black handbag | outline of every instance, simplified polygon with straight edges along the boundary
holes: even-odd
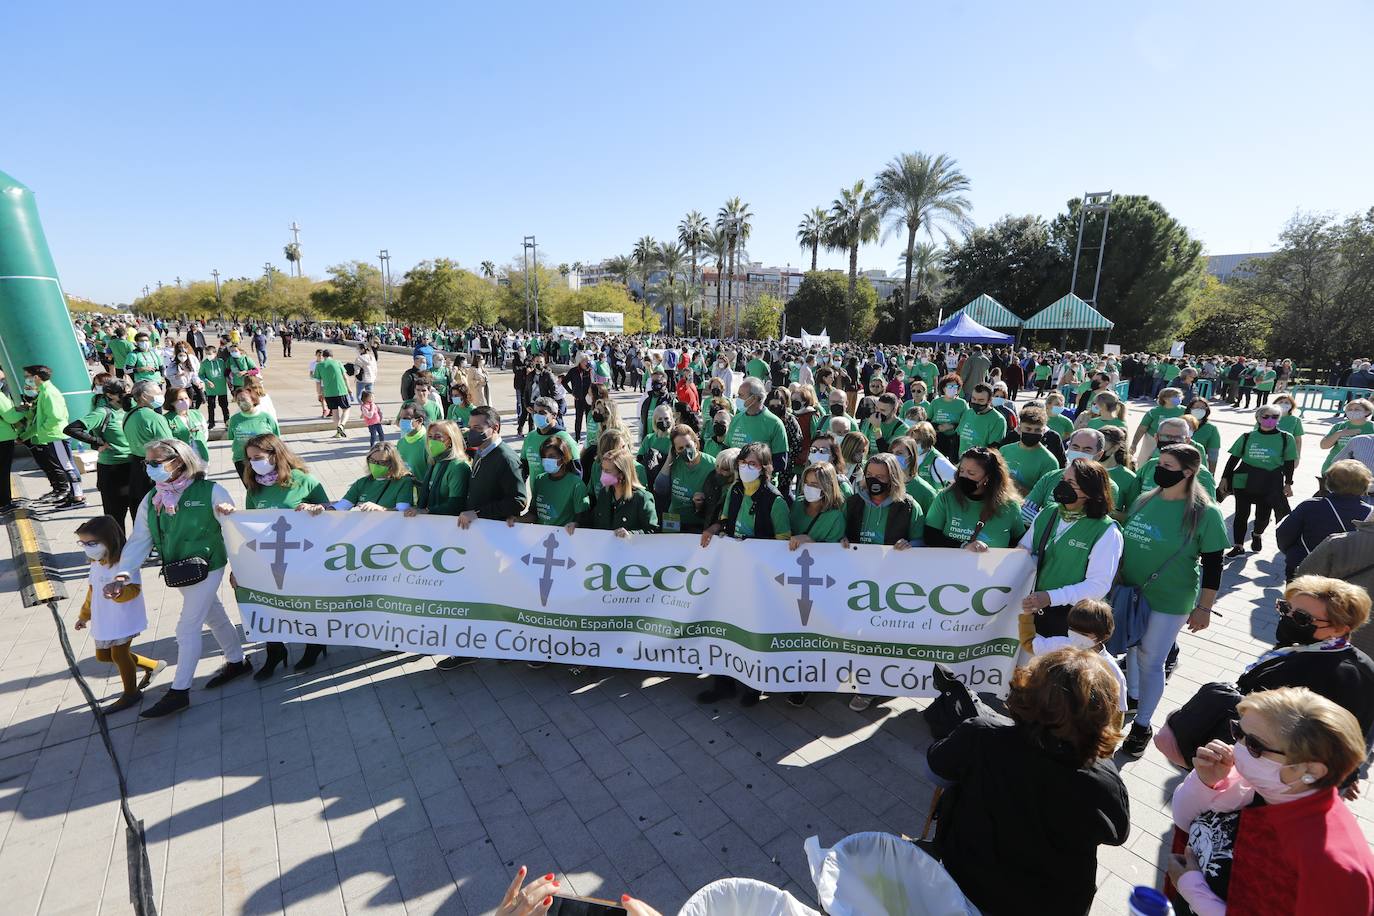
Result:
[[[163,562],[160,573],[167,585],[174,588],[184,588],[206,581],[210,571],[208,562],[204,557],[192,556],[183,559]],[[160,526],[157,522],[158,514],[155,508],[149,503],[150,525],[157,527],[156,541],[161,542]]]

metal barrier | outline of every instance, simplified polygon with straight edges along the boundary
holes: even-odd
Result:
[[[1342,386],[1299,385],[1290,387],[1285,392],[1293,397],[1300,415],[1310,409],[1316,412],[1339,413],[1348,401],[1359,398],[1374,399],[1374,389]]]
[[[1210,399],[1213,397],[1214,381],[1210,379],[1203,379],[1199,378],[1194,383],[1195,397]]]

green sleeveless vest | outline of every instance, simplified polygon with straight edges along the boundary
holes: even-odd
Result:
[[[1047,591],[1078,583],[1085,578],[1090,554],[1097,541],[1109,527],[1117,523],[1109,517],[1094,519],[1085,516],[1077,520],[1056,539],[1051,533],[1040,558],[1036,583],[1036,591]],[[1049,525],[1057,525],[1060,517],[1058,507],[1039,512],[1033,525],[1032,544],[1038,549]]]
[[[156,511],[152,504],[153,493],[148,494],[145,503],[152,540],[165,564],[195,556],[205,558],[211,571],[224,567],[227,563],[226,549],[221,529],[212,504],[213,482],[203,479],[194,482],[182,493],[175,514],[169,515]]]

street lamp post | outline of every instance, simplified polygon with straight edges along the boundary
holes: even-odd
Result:
[[[389,309],[390,301],[390,278],[389,265],[390,259],[389,250],[382,248],[379,252],[379,263],[381,267],[381,276],[383,288],[384,300],[384,314],[386,321],[390,321]]]
[[[527,309],[526,324],[529,331],[530,309],[532,301],[532,310],[534,329],[537,334],[539,327],[538,281],[537,270],[537,243],[534,235],[523,236],[522,246],[527,254],[525,266]],[[531,301],[530,267],[532,266],[534,271],[533,296]]]
[[[215,288],[215,292],[217,303],[222,303],[221,297],[220,272],[216,269],[212,269],[211,274],[214,280]]]

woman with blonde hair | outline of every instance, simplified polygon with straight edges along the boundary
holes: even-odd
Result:
[[[1174,825],[1187,836],[1184,854],[1172,856],[1167,870],[1177,898],[1199,916],[1257,913],[1322,914],[1326,916],[1365,916],[1374,911],[1374,855],[1358,823],[1337,792],[1366,756],[1366,744],[1353,715],[1312,691],[1297,686],[1252,693],[1238,704],[1239,722],[1233,727],[1234,743],[1215,739],[1197,750],[1192,770],[1172,795]]]
[[[372,446],[366,455],[368,473],[354,482],[343,498],[326,505],[302,505],[299,509],[313,515],[325,511],[406,511],[416,504],[417,485],[395,445],[384,441]]]
[[[1101,429],[1108,426],[1126,428],[1127,407],[1112,390],[1104,390],[1097,393],[1089,405],[1089,410],[1083,412],[1076,418],[1075,427],[1088,426],[1095,429]]]
[[[627,448],[618,448],[599,456],[600,471],[598,476],[601,489],[597,494],[590,518],[592,528],[613,531],[617,537],[628,538],[634,533],[655,533],[658,529],[658,519],[652,495],[641,483],[638,476],[638,464]]]
[[[845,536],[844,499],[836,469],[827,461],[808,465],[800,476],[803,498],[794,500],[790,509],[792,534],[789,540],[789,549],[794,551],[806,543],[839,543]]]
[[[844,463],[844,468],[841,472],[854,490],[861,489],[861,480],[869,446],[869,439],[862,431],[850,430],[839,441],[837,450]]]
[[[1131,449],[1135,453],[1137,465],[1142,464],[1154,454],[1156,446],[1155,439],[1158,434],[1159,425],[1162,420],[1185,415],[1186,411],[1182,404],[1182,391],[1176,387],[1166,387],[1161,389],[1156,399],[1156,405],[1147,411],[1137,428],[1131,442]]]
[[[417,504],[404,511],[408,518],[420,512],[437,515],[457,516],[467,508],[467,497],[472,471],[464,443],[462,430],[454,420],[442,420],[429,425],[426,431],[426,452],[429,464],[423,477],[418,480]]]

